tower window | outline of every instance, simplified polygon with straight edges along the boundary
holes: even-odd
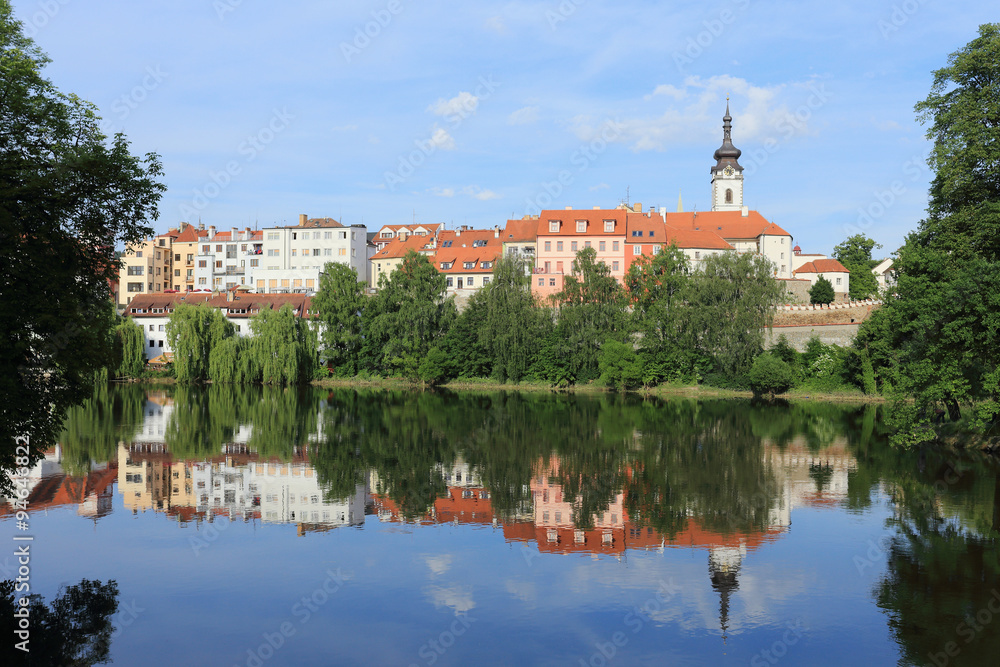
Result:
[[[725,203],[728,204],[732,204],[733,202],[733,194],[732,189],[726,189],[725,196]]]

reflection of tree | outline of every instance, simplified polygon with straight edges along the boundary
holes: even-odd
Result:
[[[95,388],[91,397],[81,405],[70,408],[67,412],[59,442],[62,446],[63,468],[72,475],[80,476],[90,471],[91,462],[104,462],[114,459],[118,441],[131,441],[142,424],[145,393],[141,387],[132,384],[110,389],[107,385],[99,384]]]
[[[81,667],[108,662],[113,631],[112,618],[118,607],[118,587],[113,579],[106,583],[84,579],[79,584],[69,586],[47,606],[39,595],[30,595],[30,652],[26,653],[15,647],[17,622],[14,616],[21,595],[15,593],[13,580],[0,582],[0,615],[4,629],[0,660],[4,665],[73,666]]]

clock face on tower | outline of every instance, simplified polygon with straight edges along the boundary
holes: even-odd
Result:
[[[724,175],[728,177],[732,177],[734,173],[734,171],[732,167],[731,166],[727,166],[724,170]]]

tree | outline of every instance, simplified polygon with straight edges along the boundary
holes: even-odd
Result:
[[[569,364],[572,372],[578,380],[588,381],[596,378],[599,374],[598,361],[600,349],[606,340],[622,340],[629,334],[625,310],[627,303],[624,291],[605,263],[597,261],[596,249],[585,248],[579,252],[574,260],[571,274],[565,278],[563,290],[554,296],[559,306],[559,316],[557,329],[569,345],[570,353]]]
[[[181,382],[200,382],[210,378],[210,356],[213,348],[224,340],[235,335],[235,330],[220,309],[212,307],[206,303],[194,304],[181,303],[177,305],[171,314],[166,327],[167,337],[174,356],[174,364],[177,380]]]
[[[876,294],[878,290],[878,283],[875,275],[871,270],[879,263],[872,258],[872,249],[883,247],[863,234],[857,234],[850,237],[834,248],[834,257],[846,268],[850,271],[850,281],[849,294],[851,299],[864,299]]]
[[[358,359],[364,338],[362,332],[362,315],[368,300],[365,294],[366,283],[359,281],[355,268],[341,263],[327,263],[320,278],[319,290],[312,300],[312,306],[318,313],[318,320],[322,327],[321,339],[324,356],[338,375],[353,376],[358,372]]]
[[[131,155],[124,135],[104,136],[94,106],[70,94],[61,93],[41,72],[50,61],[24,33],[22,24],[14,19],[9,1],[0,0],[0,273],[0,396],[4,397],[0,411],[0,466],[12,465],[14,452],[9,446],[17,436],[28,436],[33,459],[54,442],[66,408],[89,396],[89,385],[96,371],[113,364],[113,319],[105,308],[110,296],[108,281],[117,278],[119,263],[114,247],[133,243],[150,234],[164,186],[156,180],[163,175],[159,159],[154,153],[141,158]],[[0,487],[7,484],[7,476],[0,474]]]
[[[1000,100],[995,92],[1000,82],[1000,24],[986,24],[979,27],[979,37],[949,56],[947,66],[936,71],[929,96],[914,107],[921,122],[929,125],[926,137],[934,143],[928,162],[933,171],[927,216],[898,252],[898,284],[886,302],[861,328],[855,342],[856,349],[868,349],[877,380],[892,380],[898,401],[893,410],[896,444],[913,444],[936,437],[931,423],[936,410],[943,407],[952,421],[960,420],[963,406],[978,405],[980,422],[996,421],[1000,407],[1000,304],[1000,174]]]
[[[491,283],[482,290],[485,312],[484,326],[480,330],[480,341],[490,353],[492,377],[500,381],[519,382],[526,374],[533,360],[541,332],[541,318],[545,316],[538,307],[530,288],[530,274],[525,273],[525,259],[508,255],[497,258],[495,263]]]
[[[363,326],[366,333],[363,348],[363,357],[370,370],[386,374],[397,373],[413,379],[419,379],[418,366],[434,342],[446,333],[457,313],[453,298],[445,298],[446,280],[424,255],[410,250],[388,278],[380,277],[379,291],[364,310]]]
[[[773,277],[774,265],[766,258],[750,253],[728,252],[708,256],[703,262],[702,270],[692,274],[687,298],[693,346],[703,353],[713,357],[719,370],[733,380],[744,377],[757,355],[763,351],[764,337],[763,330],[771,325],[776,307],[784,297],[784,287]]]
[[[763,353],[756,358],[748,376],[751,388],[756,396],[772,396],[786,392],[794,384],[794,372],[791,366],[778,357],[768,353]]]
[[[144,334],[140,325],[130,318],[120,318],[114,330],[117,340],[120,361],[115,372],[118,377],[138,378],[145,369],[146,357],[144,344],[145,340]]]
[[[252,367],[257,370],[259,380],[266,384],[296,384],[307,380],[310,372],[316,361],[309,339],[311,335],[307,321],[296,315],[290,304],[286,303],[277,311],[265,307],[251,317],[250,326],[253,335],[249,342],[247,351],[253,360]]]
[[[835,298],[835,293],[832,285],[830,281],[820,274],[815,284],[809,289],[810,301],[813,304],[827,305],[833,302]]]

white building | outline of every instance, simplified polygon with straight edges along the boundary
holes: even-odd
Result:
[[[326,263],[331,262],[343,263],[355,269],[359,281],[368,281],[368,262],[367,229],[362,225],[353,225],[346,227],[331,218],[309,219],[301,214],[299,226],[264,228],[260,259],[260,270],[254,273],[252,286],[259,293],[314,293],[319,287],[319,277]]]
[[[235,228],[226,232],[217,232],[215,226],[209,226],[208,237],[200,240],[194,264],[194,290],[223,290],[245,285],[252,285],[254,273],[260,266],[262,232],[246,228],[242,230]]]

